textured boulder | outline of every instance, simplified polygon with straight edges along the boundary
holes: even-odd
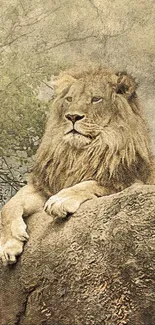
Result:
[[[89,201],[83,204],[79,210],[72,217],[60,222],[53,222],[52,218],[45,213],[32,215],[28,221],[30,240],[25,246],[24,252],[16,265],[5,267],[1,265],[0,272],[1,279],[0,284],[0,325],[106,325],[155,325],[155,186],[145,186],[135,185],[118,194]]]

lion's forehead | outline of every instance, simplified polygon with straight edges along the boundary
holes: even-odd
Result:
[[[107,79],[98,80],[98,79],[89,80],[85,79],[81,79],[76,81],[71,85],[71,86],[68,92],[68,95],[75,97],[79,97],[83,96],[87,98],[94,96],[102,96],[102,97],[106,96],[107,92],[107,89],[110,88],[110,83],[108,83]]]

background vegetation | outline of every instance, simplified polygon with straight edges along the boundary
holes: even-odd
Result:
[[[0,154],[1,158],[0,163],[0,193],[1,205],[5,202],[7,198],[11,197],[26,181],[26,177],[41,137],[44,129],[45,118],[49,105],[43,102],[41,103],[34,94],[31,87],[25,79],[20,81],[22,83],[14,84],[14,83],[1,92],[1,99],[2,103],[0,110],[0,127],[1,131],[0,138]]]

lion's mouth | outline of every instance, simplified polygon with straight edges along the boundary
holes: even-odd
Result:
[[[88,136],[80,132],[75,129],[73,129],[71,130],[64,135],[68,135],[70,134],[75,135],[80,135],[88,138],[89,137],[90,139],[90,136]]]
[[[81,134],[79,132],[74,129],[70,130],[67,134]]]
[[[91,137],[85,134],[80,131],[77,131],[77,130],[73,128],[74,129],[72,129],[68,131],[64,134],[64,141],[69,144],[73,147],[79,148],[84,147],[87,145],[89,145],[92,140]]]

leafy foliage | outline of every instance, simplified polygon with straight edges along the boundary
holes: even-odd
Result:
[[[15,193],[26,181],[26,177],[29,170],[35,153],[43,133],[47,110],[49,109],[49,103],[41,102],[38,100],[32,86],[28,84],[26,79],[11,85],[1,92],[0,125],[0,155],[1,159],[0,164],[0,186],[1,184],[0,197],[2,204]]]

